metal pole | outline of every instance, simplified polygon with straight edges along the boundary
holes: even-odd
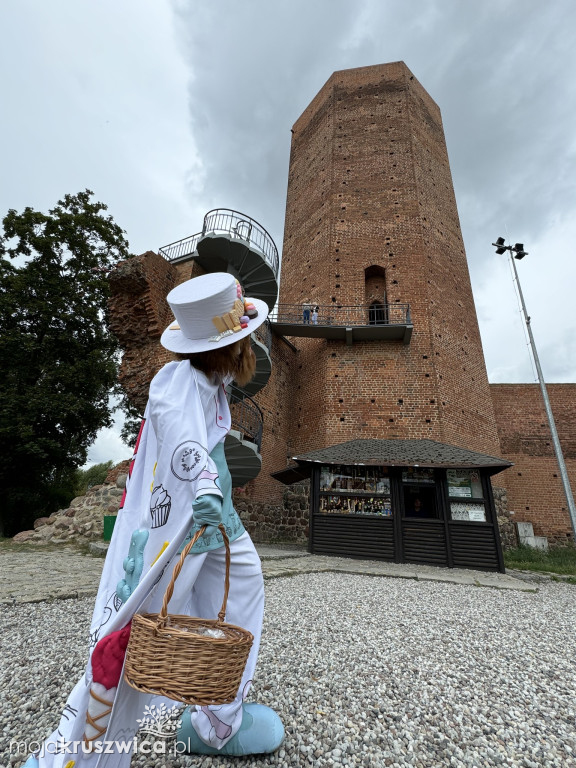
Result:
[[[576,508],[564,459],[550,403],[531,328],[530,318],[528,315],[519,279],[512,248],[508,246],[520,298],[523,313],[528,332],[532,352],[544,401],[545,408],[552,437],[553,445],[560,471],[563,486],[567,502],[572,526],[576,543]]]

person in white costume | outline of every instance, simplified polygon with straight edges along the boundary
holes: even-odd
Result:
[[[231,545],[230,590],[225,621],[244,627],[254,635],[254,641],[236,699],[229,705],[186,708],[178,734],[177,750],[200,754],[242,755],[273,752],[283,741],[284,730],[278,714],[266,706],[244,702],[255,668],[261,634],[264,598],[261,564],[253,544],[231,502],[231,480],[224,454],[224,439],[232,424],[225,388],[230,381],[245,385],[254,374],[255,362],[249,335],[266,320],[268,310],[264,301],[243,298],[238,282],[229,274],[215,273],[191,279],[172,290],[167,298],[176,319],[162,334],[161,344],[180,358],[164,366],[151,382],[148,402],[96,599],[91,628],[90,658],[83,676],[70,695],[57,729],[27,761],[24,768],[127,768],[131,758],[126,745],[133,740],[147,706],[171,703],[134,690],[121,678],[112,682],[98,676],[94,647],[101,649],[127,626],[136,612],[158,612],[180,550],[201,525],[208,526],[188,557],[177,580],[169,612],[215,619],[223,594],[225,551],[218,525],[224,524]]]

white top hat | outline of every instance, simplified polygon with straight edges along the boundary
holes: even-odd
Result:
[[[266,302],[256,299],[249,299],[242,296],[240,284],[233,276],[227,273],[210,273],[187,281],[174,288],[166,297],[175,317],[175,321],[162,333],[161,344],[168,350],[179,353],[197,353],[220,348],[232,344],[254,332],[266,319],[269,311]]]

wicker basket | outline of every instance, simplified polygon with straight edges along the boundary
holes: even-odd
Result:
[[[220,526],[226,548],[226,567],[223,604],[216,620],[167,614],[168,604],[172,596],[175,582],[191,549],[206,528],[200,529],[182,552],[166,591],[160,614],[136,614],[133,618],[124,669],[124,678],[131,687],[143,692],[162,695],[187,704],[216,705],[232,702],[237,695],[254,636],[245,629],[224,622],[229,589],[230,549],[224,527]],[[218,630],[222,637],[214,638],[198,632],[206,629]]]

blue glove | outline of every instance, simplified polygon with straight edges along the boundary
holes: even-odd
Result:
[[[222,522],[222,517],[223,501],[221,497],[213,494],[204,494],[197,498],[193,505],[194,523],[199,526],[207,525],[203,536],[211,536]]]

